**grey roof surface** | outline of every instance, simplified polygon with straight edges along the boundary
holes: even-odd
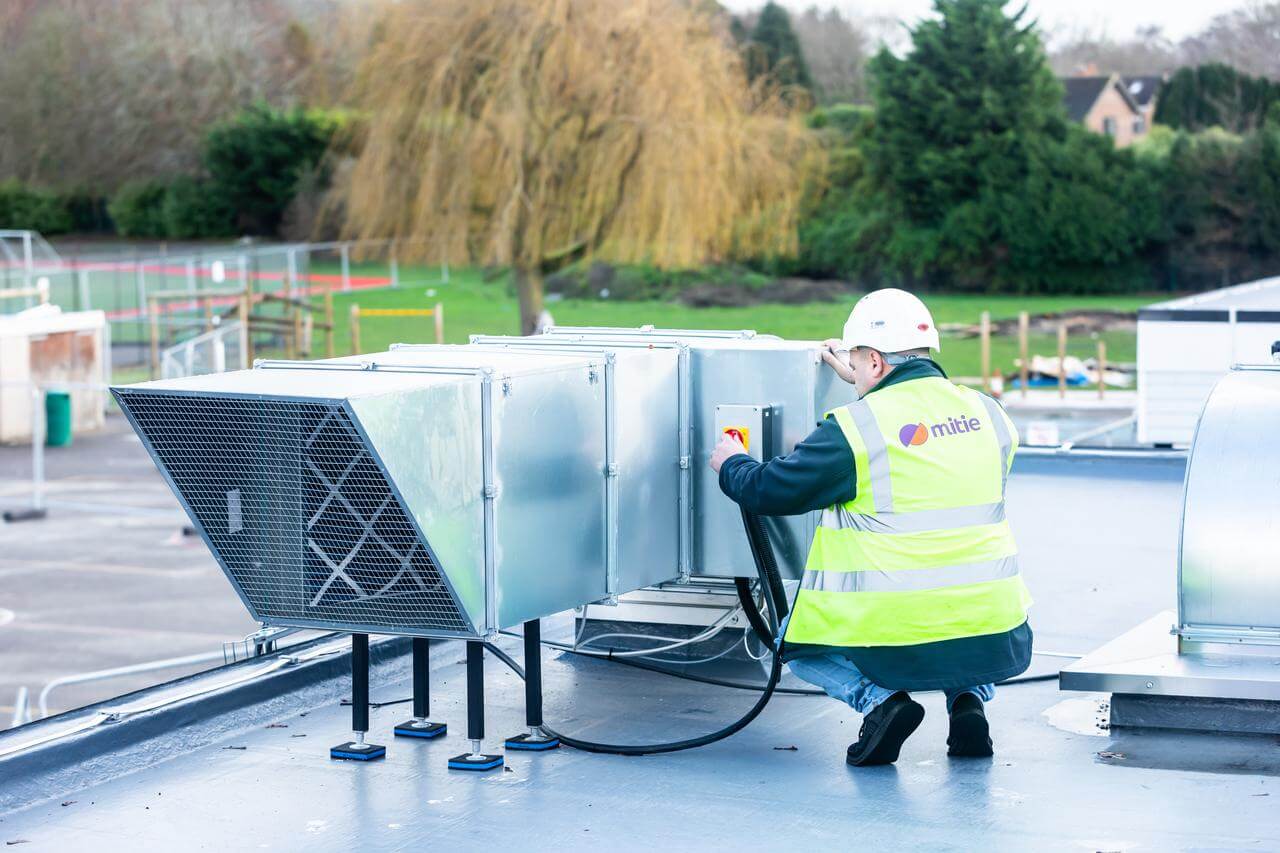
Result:
[[[1162,77],[1157,75],[1123,76],[1122,82],[1133,101],[1144,108],[1155,98],[1164,81]]]
[[[0,815],[0,841],[27,840],[21,850],[276,849],[581,849],[638,850],[827,848],[969,850],[1280,849],[1280,748],[1273,737],[1107,732],[1098,727],[1104,695],[1059,693],[1054,682],[1001,687],[989,709],[997,753],[993,761],[945,758],[946,719],[940,695],[923,694],[928,715],[894,767],[854,769],[844,765],[844,748],[857,734],[858,716],[827,698],[779,696],[748,730],[697,751],[645,758],[610,757],[562,749],[548,754],[508,754],[509,772],[470,775],[445,769],[446,759],[466,749],[461,644],[435,646],[432,717],[450,723],[449,736],[434,742],[393,742],[389,729],[409,714],[405,705],[373,709],[371,740],[388,745],[387,760],[367,765],[329,761],[326,748],[347,738],[348,710],[337,705],[343,681],[293,690],[204,722],[188,714],[187,724],[130,746],[129,721],[111,724],[120,746],[84,758],[50,798]],[[1010,512],[1035,604],[1032,620],[1041,650],[1088,651],[1173,603],[1182,464],[1173,461],[1025,460],[1019,460],[1010,485]],[[631,741],[677,738],[716,727],[744,712],[753,695],[547,652],[546,716],[550,724],[582,737]],[[523,728],[521,684],[491,658],[487,679],[489,748]],[[403,658],[380,665],[372,677],[375,702],[409,695]],[[0,767],[0,802],[17,803],[40,787],[37,769],[16,780]],[[1041,657],[1032,672],[1053,672],[1061,660]]]
[[[1060,78],[1065,90],[1064,102],[1069,118],[1073,121],[1079,122],[1083,121],[1108,84],[1114,82],[1118,90],[1135,113],[1139,110],[1137,103],[1118,78],[1111,76],[1081,76]]]
[[[1244,311],[1280,311],[1280,276],[1258,280],[1150,305],[1140,310],[1140,319],[1144,313],[1199,311],[1226,311],[1233,308]]]

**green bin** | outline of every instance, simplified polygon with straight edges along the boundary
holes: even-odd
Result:
[[[45,393],[46,423],[46,445],[52,447],[69,446],[72,442],[72,407],[70,391],[50,390]]]

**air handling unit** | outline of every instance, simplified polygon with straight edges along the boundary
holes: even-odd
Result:
[[[353,717],[358,738],[331,751],[335,758],[377,758],[361,737],[367,726],[367,635],[414,636],[415,714],[396,734],[428,737],[444,729],[427,721],[426,638],[467,639],[473,751],[450,766],[488,770],[498,759],[480,753],[483,643],[503,629],[525,625],[529,735],[508,742],[508,748],[543,748],[536,660],[539,618],[668,582],[756,576],[757,562],[736,507],[722,495],[707,461],[722,432],[737,431],[757,458],[784,451],[807,435],[826,410],[851,401],[853,391],[822,363],[819,345],[735,332],[643,329],[562,329],[534,338],[476,338],[470,346],[397,346],[388,352],[317,362],[262,361],[250,370],[113,388],[117,400],[247,608],[263,625],[336,630],[353,634]],[[816,516],[767,520],[782,576],[799,577]]]
[[[629,561],[622,575],[612,553],[617,471],[609,408],[612,365],[601,359],[442,352],[427,360],[378,357],[307,364],[267,362],[252,370],[116,388],[117,399],[251,614],[266,624],[425,636],[474,637],[672,577],[676,561]]]

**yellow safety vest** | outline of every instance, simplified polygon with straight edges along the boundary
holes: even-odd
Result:
[[[937,376],[890,385],[833,412],[854,454],[856,498],[823,511],[785,636],[788,643],[839,646],[904,646],[998,633],[1014,629],[1024,621],[1031,599],[1019,573],[1016,544],[1005,516],[1005,488],[1017,443],[1016,429],[997,401]]]

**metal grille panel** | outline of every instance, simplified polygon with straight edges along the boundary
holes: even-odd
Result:
[[[340,402],[208,396],[121,390],[116,395],[152,447],[157,463],[165,470],[210,541],[216,556],[261,618],[276,623],[469,633],[471,629],[423,541]]]

